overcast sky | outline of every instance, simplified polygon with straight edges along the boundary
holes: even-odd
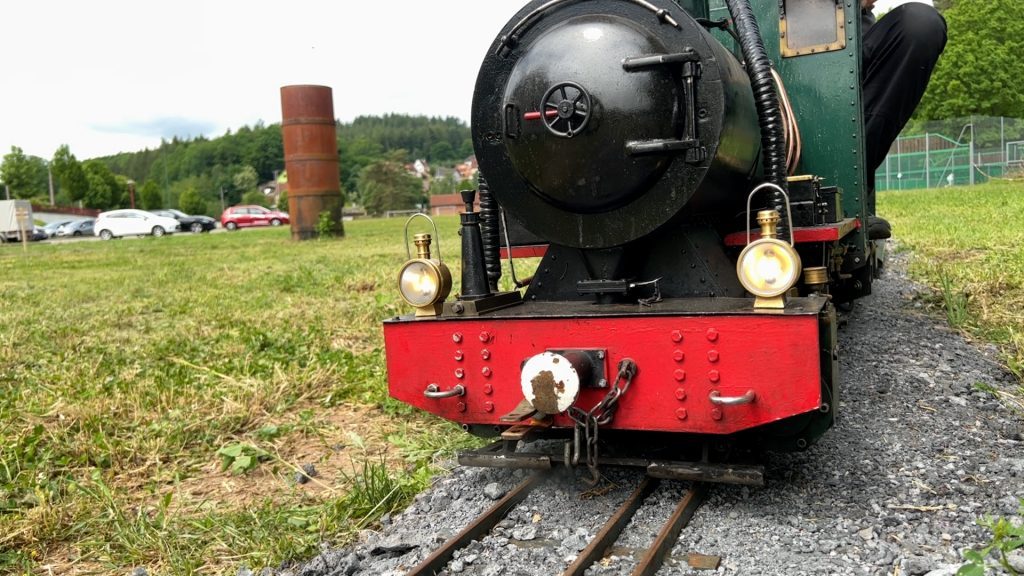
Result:
[[[499,30],[526,0],[391,0],[384,2],[291,0],[283,2],[220,0],[107,0],[96,2],[73,0],[0,1],[0,61],[4,79],[0,105],[0,156],[16,145],[33,155],[49,158],[60,144],[67,143],[79,159],[158,146],[162,137],[216,136],[246,124],[280,122],[279,87],[291,84],[324,84],[334,88],[335,115],[343,120],[388,112],[469,118],[473,86],[480,61]],[[877,12],[909,0],[878,0]]]

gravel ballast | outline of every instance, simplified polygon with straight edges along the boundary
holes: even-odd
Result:
[[[920,291],[903,275],[903,256],[897,256],[871,296],[859,302],[840,335],[841,377],[839,423],[814,446],[799,454],[770,454],[766,461],[766,488],[716,485],[683,532],[660,574],[798,575],[802,574],[953,575],[962,562],[962,550],[986,544],[989,535],[975,521],[984,515],[1015,516],[1024,493],[1024,446],[1020,419],[975,385],[979,382],[1008,390],[1015,379],[999,365],[994,347],[972,345],[920,309],[914,298]],[[614,484],[607,494],[581,498],[588,486],[566,477],[556,477],[534,490],[491,534],[458,553],[446,573],[484,576],[561,573],[642,478],[637,471],[608,469],[604,472]],[[384,521],[378,531],[366,531],[356,545],[327,551],[306,564],[276,571],[280,576],[403,575],[521,480],[526,472],[457,468],[415,499],[408,509]],[[687,488],[683,483],[665,482],[648,498],[609,555],[586,573],[603,575],[628,574]],[[689,552],[722,557],[718,571],[694,571],[685,563]]]

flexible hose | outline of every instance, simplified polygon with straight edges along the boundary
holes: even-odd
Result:
[[[480,217],[480,223],[484,256],[484,260],[489,286],[492,292],[498,292],[498,282],[502,274],[500,256],[499,223],[499,207],[482,175],[479,179]]]
[[[758,25],[753,13],[749,0],[726,0],[729,11],[740,40],[740,48],[745,61],[753,92],[760,126],[764,172],[768,181],[775,184],[784,190],[788,190],[786,157],[787,151],[783,118],[779,98],[773,81],[771,64],[765,50]],[[785,204],[783,196],[777,192],[772,194],[771,206],[784,216],[779,228],[780,236],[788,233],[786,222]]]

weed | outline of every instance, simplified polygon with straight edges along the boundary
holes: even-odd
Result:
[[[246,473],[254,469],[262,462],[270,459],[269,453],[253,445],[241,443],[235,443],[224,446],[217,451],[217,455],[221,457],[222,463],[222,470],[229,470],[233,473],[240,474]]]
[[[968,317],[968,298],[966,294],[956,289],[949,275],[945,270],[941,270],[939,274],[942,296],[943,305],[948,323],[952,328],[963,328]]]
[[[331,211],[323,211],[319,213],[316,228],[318,238],[327,238],[341,235],[341,225],[332,216]]]
[[[958,570],[957,576],[984,576],[990,568],[998,570],[1000,568],[1008,574],[1016,576],[1020,573],[1013,568],[1008,560],[1008,554],[1024,546],[1024,524],[999,517],[985,517],[977,523],[988,529],[991,534],[991,539],[989,543],[979,550],[969,550],[964,552],[964,558],[967,562]],[[1022,500],[1021,514],[1024,515],[1024,500]],[[995,553],[994,567],[990,558]]]

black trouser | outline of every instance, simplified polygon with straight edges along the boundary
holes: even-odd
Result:
[[[919,3],[908,3],[895,8],[865,31],[863,37],[863,71],[862,88],[869,187],[874,189],[874,171],[883,163],[892,144],[911,117],[926,89],[933,69],[946,44],[947,32],[945,20],[933,7]]]

